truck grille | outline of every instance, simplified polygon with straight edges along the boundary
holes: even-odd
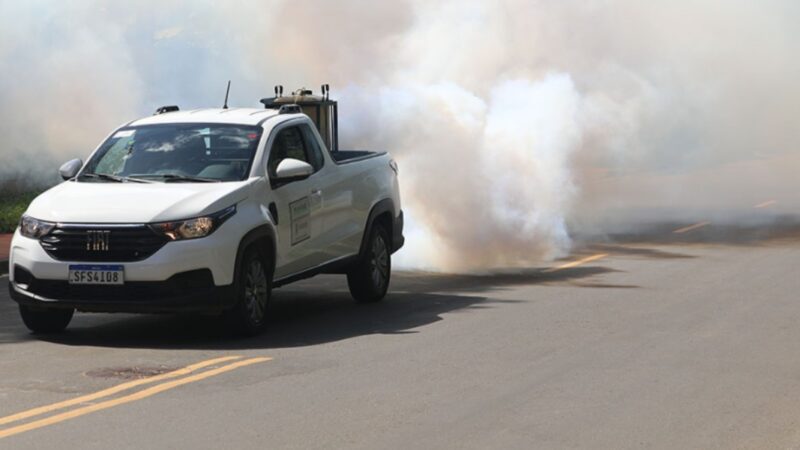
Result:
[[[65,261],[94,262],[128,262],[144,260],[156,252],[170,240],[166,237],[158,234],[145,225],[111,226],[102,224],[81,226],[60,224],[47,235],[41,238],[40,242],[45,251],[56,260]]]

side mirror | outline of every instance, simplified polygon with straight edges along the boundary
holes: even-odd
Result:
[[[281,182],[287,182],[301,180],[306,178],[313,174],[314,168],[306,162],[291,158],[286,158],[279,163],[276,169],[276,181]]]
[[[63,180],[68,180],[75,177],[78,173],[83,165],[82,159],[74,159],[67,162],[60,167],[59,173]]]

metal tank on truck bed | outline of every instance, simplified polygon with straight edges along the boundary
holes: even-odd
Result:
[[[332,158],[338,162],[342,162],[367,157],[376,153],[371,151],[349,150],[341,150],[339,146],[338,121],[338,102],[330,98],[330,87],[327,83],[321,86],[321,95],[314,95],[313,91],[304,87],[294,91],[289,95],[283,96],[283,86],[279,85],[274,87],[275,97],[261,98],[261,103],[268,109],[275,109],[287,113],[302,113],[308,116],[315,125],[326,146],[330,150]]]
[[[329,85],[325,84],[321,86],[322,95],[314,95],[312,91],[304,87],[296,90],[288,96],[283,96],[283,85],[275,86],[275,97],[261,99],[261,103],[268,109],[286,110],[296,105],[300,108],[295,112],[301,112],[305,114],[314,122],[328,149],[333,152],[338,150],[338,105],[336,101],[329,98]]]

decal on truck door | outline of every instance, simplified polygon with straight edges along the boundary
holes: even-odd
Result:
[[[309,221],[310,215],[310,203],[308,197],[304,197],[289,204],[291,227],[291,244],[295,245],[305,240],[310,238],[310,225]]]

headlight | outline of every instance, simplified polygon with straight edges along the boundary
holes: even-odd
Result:
[[[26,215],[23,215],[20,221],[19,228],[20,226],[20,233],[24,236],[29,238],[38,239],[47,234],[55,227],[55,223],[42,221]]]
[[[166,236],[171,240],[181,240],[201,238],[209,235],[215,231],[219,226],[236,212],[236,206],[234,205],[216,213],[206,216],[178,221],[150,224],[151,229]]]

